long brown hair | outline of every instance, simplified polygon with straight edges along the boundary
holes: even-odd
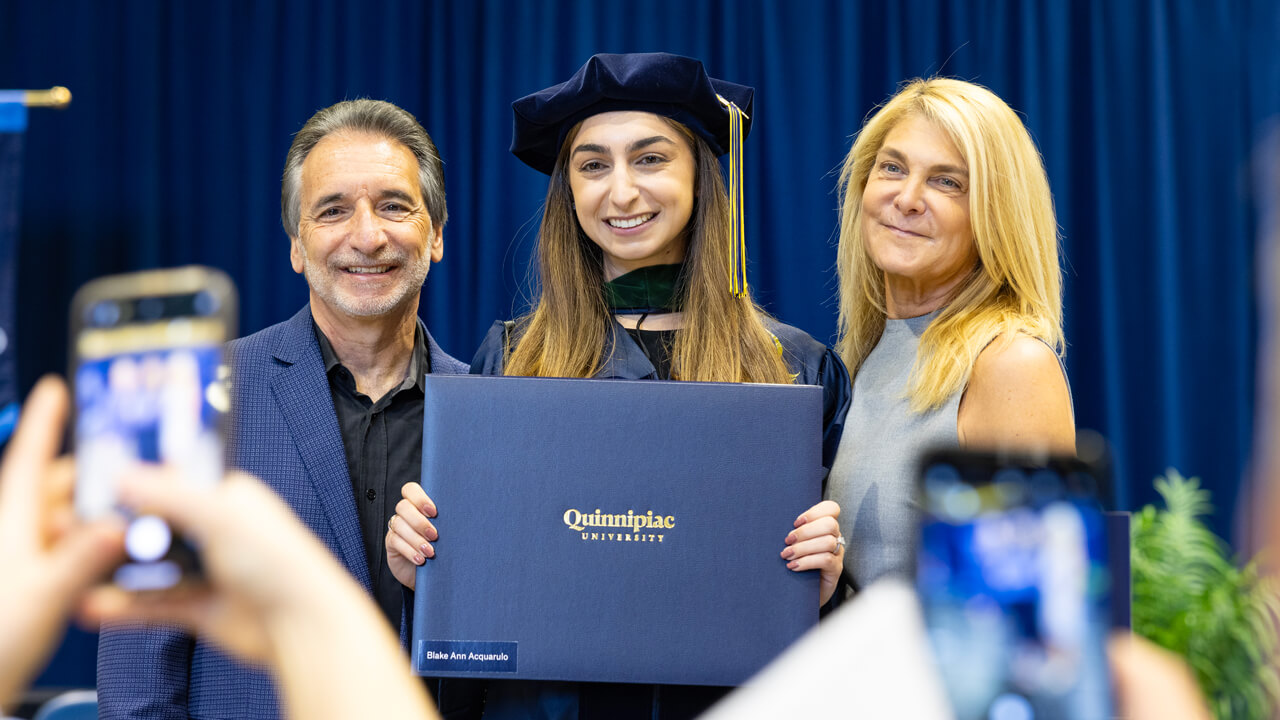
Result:
[[[702,381],[791,383],[794,377],[782,359],[776,340],[764,325],[766,316],[749,297],[735,298],[729,291],[731,240],[728,200],[718,161],[708,146],[680,123],[664,118],[693,148],[695,159],[695,211],[685,231],[689,233],[683,278],[677,289],[683,300],[684,325],[676,331],[672,351],[672,375],[680,380]],[[603,294],[603,252],[586,234],[577,220],[567,173],[569,151],[582,123],[568,133],[551,176],[537,247],[539,273],[534,310],[517,321],[515,348],[510,349],[504,372],[508,375],[569,377],[591,377],[600,369],[606,345],[617,328]]]

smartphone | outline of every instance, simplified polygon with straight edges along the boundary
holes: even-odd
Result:
[[[87,284],[76,293],[71,307],[71,366],[76,412],[73,441],[76,459],[75,509],[83,520],[117,512],[116,487],[121,474],[140,462],[163,463],[174,467],[179,481],[207,487],[219,482],[223,474],[223,441],[229,406],[229,371],[224,362],[223,345],[234,336],[237,300],[233,282],[219,270],[196,266],[102,277]],[[126,558],[112,578],[119,587],[135,591],[164,590],[201,577],[197,553],[158,516],[124,514],[128,521],[125,538]]]
[[[1098,497],[1099,489],[1108,485],[1104,467],[1071,457],[1035,458],[942,449],[925,455],[919,477],[923,516],[917,567],[917,585],[930,641],[950,701],[959,720],[1015,718],[1019,720],[1095,720],[1114,716],[1105,646],[1110,624],[1106,523]]]

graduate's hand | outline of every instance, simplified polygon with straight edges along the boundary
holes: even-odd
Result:
[[[820,605],[824,605],[832,596],[843,569],[844,548],[837,519],[840,513],[840,507],[836,502],[827,500],[811,507],[798,517],[794,523],[795,529],[788,534],[785,540],[787,546],[781,553],[781,557],[788,562],[788,568],[797,572],[817,570],[821,573]]]
[[[416,580],[416,568],[436,555],[431,543],[438,539],[438,533],[429,519],[437,516],[437,508],[418,482],[411,482],[402,486],[402,498],[396,506],[396,514],[389,519],[385,543],[387,557],[390,569],[399,582],[410,589],[414,589]]]
[[[53,377],[42,379],[29,394],[20,422],[0,465],[0,670],[0,707],[13,710],[11,703],[45,663],[65,629],[67,618],[85,590],[123,558],[123,522],[107,521],[85,525],[75,520],[71,502],[75,471],[69,458],[56,459],[68,412],[68,393],[62,381]]]

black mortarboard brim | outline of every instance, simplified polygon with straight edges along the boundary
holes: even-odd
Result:
[[[729,152],[731,111],[721,102],[721,98],[734,104],[749,117],[743,119],[742,137],[749,131],[754,88],[708,77],[699,60],[666,53],[595,54],[567,81],[521,98],[513,103],[514,125],[511,152],[528,165],[548,175],[552,173],[558,153],[568,131],[581,120],[600,113],[615,111],[644,111],[671,118],[681,123],[708,143],[717,156]]]
[[[700,60],[666,53],[595,54],[567,81],[521,98],[513,103],[514,122],[511,152],[527,165],[548,175],[552,174],[561,146],[569,130],[580,121],[597,114],[615,111],[644,111],[673,119],[704,140],[717,155],[730,154],[729,194],[734,248],[730,283],[733,294],[741,296],[746,293],[745,242],[743,231],[742,186],[742,143],[750,129],[754,88],[708,77]]]

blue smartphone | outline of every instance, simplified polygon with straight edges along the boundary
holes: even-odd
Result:
[[[83,286],[73,300],[71,314],[71,366],[76,412],[74,431],[76,469],[75,508],[81,518],[92,519],[117,511],[116,488],[120,475],[140,462],[163,463],[175,468],[177,481],[206,486],[219,482],[223,474],[223,436],[229,402],[229,371],[223,360],[223,346],[232,336],[237,309],[234,285],[223,272],[194,266],[103,277]],[[127,515],[126,560],[114,573],[113,582],[129,590],[165,590],[200,576],[198,557],[193,548],[160,517]]]
[[[1111,688],[1105,650],[1110,621],[1106,526],[1098,496],[1103,470],[1073,457],[1033,458],[944,449],[924,456],[919,477],[923,517],[917,567],[917,587],[931,644],[950,700],[959,720],[1096,720],[1112,717]]]

